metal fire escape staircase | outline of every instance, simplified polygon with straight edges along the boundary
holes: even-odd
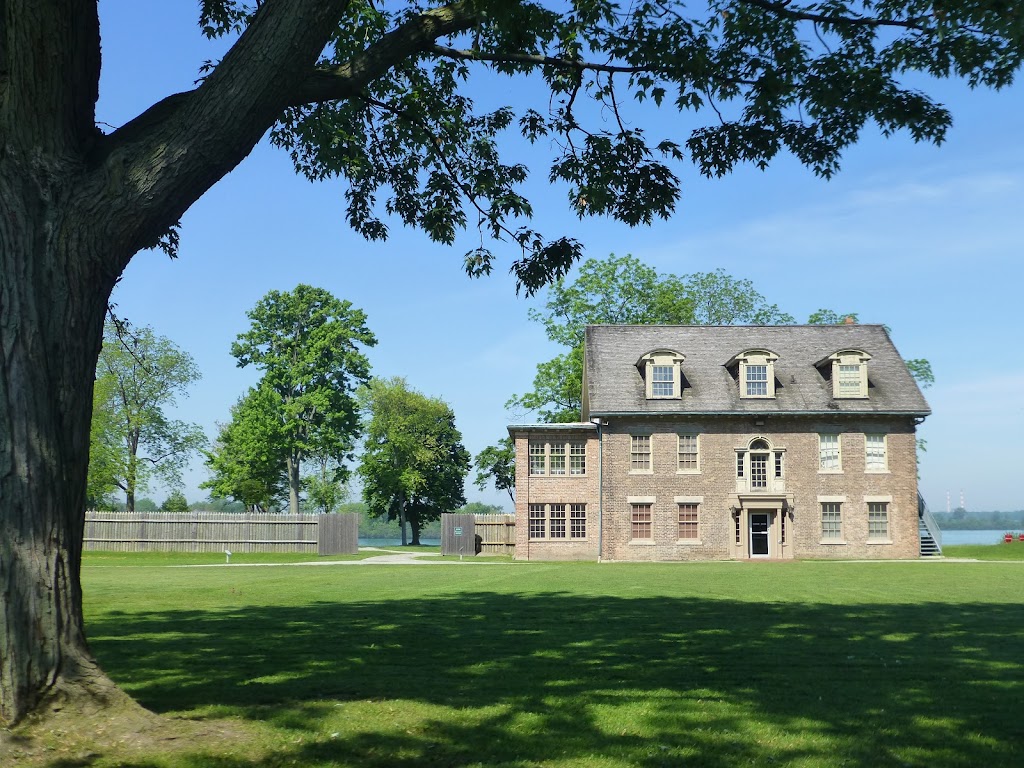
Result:
[[[927,505],[922,495],[918,492],[919,532],[919,556],[924,557],[936,557],[942,555],[942,532]]]

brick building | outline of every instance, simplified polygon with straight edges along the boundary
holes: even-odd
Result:
[[[850,324],[838,326],[590,326],[586,331],[581,423],[509,426],[516,448],[516,559],[654,561],[764,558],[917,558],[920,552],[915,429],[931,411],[883,326]]]

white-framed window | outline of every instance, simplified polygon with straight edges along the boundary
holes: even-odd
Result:
[[[818,365],[831,361],[831,376],[833,387],[833,397],[837,399],[863,399],[869,397],[868,372],[868,362],[872,357],[863,351],[854,349],[847,349],[834,354]]]
[[[560,541],[570,539],[584,539],[586,535],[586,504],[550,503],[546,504],[529,504],[529,540],[541,540]]]
[[[683,540],[699,540],[699,504],[686,502],[688,503],[678,503],[677,507],[678,513],[678,539]]]
[[[673,397],[675,392],[675,373],[674,366],[668,365],[654,365],[652,368],[652,397],[656,398]]]
[[[586,475],[586,442],[569,442],[569,448],[570,468],[569,466],[570,475]]]
[[[888,470],[887,461],[887,436],[884,434],[865,434],[865,468],[867,472],[885,472]]]
[[[758,365],[750,364],[745,367],[745,397],[768,397],[768,366],[759,364]]]
[[[683,355],[675,351],[662,349],[651,352],[641,357],[636,366],[644,379],[647,399],[679,399],[682,395],[682,370],[681,366],[685,359]]]
[[[631,435],[630,439],[631,443],[630,448],[630,472],[648,472],[652,471],[651,450],[651,435]]]
[[[547,526],[546,505],[542,504],[529,504],[529,528],[528,526],[529,538],[532,540],[547,538]]]
[[[843,539],[842,528],[842,503],[833,501],[831,502],[821,502],[821,536],[822,540],[827,541],[831,540],[840,541]]]
[[[570,539],[586,539],[586,504],[578,503],[569,505],[570,517]]]
[[[683,473],[689,473],[694,474],[700,472],[699,453],[699,436],[696,434],[679,434],[677,437],[678,442],[677,447],[677,471]]]
[[[770,399],[775,397],[775,382],[774,363],[778,360],[778,356],[768,350],[747,350],[730,361],[738,365],[739,394],[741,398]]]
[[[548,473],[551,475],[566,475],[566,445],[562,443],[552,443],[548,445]]]
[[[819,434],[819,472],[842,472],[841,455],[841,442],[839,434],[831,433]]]
[[[561,503],[548,505],[549,519],[550,523],[549,532],[550,538],[555,539],[562,539],[566,538],[567,529],[566,526],[566,505]]]
[[[648,503],[633,503],[631,506],[631,538],[634,540],[653,540],[652,504]]]
[[[868,502],[868,540],[889,540],[888,502]]]
[[[586,442],[559,438],[552,438],[548,440],[529,440],[529,475],[534,476],[563,476],[568,474],[576,476],[586,474]]]

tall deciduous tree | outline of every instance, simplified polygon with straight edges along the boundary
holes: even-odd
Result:
[[[115,405],[116,387],[112,377],[97,377],[94,388],[94,402],[90,434],[89,462],[87,486],[87,505],[88,509],[110,508],[114,505],[113,495],[117,487],[117,473],[120,444],[115,416]]]
[[[672,163],[689,156],[701,173],[715,177],[744,162],[764,165],[785,150],[822,176],[836,172],[841,154],[870,122],[888,133],[905,130],[916,140],[941,141],[951,121],[947,111],[900,78],[918,72],[966,77],[970,84],[999,87],[1009,83],[1021,62],[1022,17],[996,2],[947,3],[938,11],[915,0],[828,3],[716,0],[694,6],[674,0],[617,6],[603,0],[459,0],[406,6],[337,0],[202,0],[199,27],[210,37],[229,36],[230,48],[189,91],[169,95],[124,125],[104,134],[95,115],[101,60],[97,0],[1,0],[0,10],[0,534],[0,721],[15,721],[51,694],[107,696],[114,690],[86,649],[79,578],[94,370],[110,291],[135,253],[155,245],[176,246],[175,224],[194,202],[245,158],[269,129],[272,142],[290,153],[298,171],[313,179],[345,178],[348,223],[367,238],[385,238],[384,210],[446,244],[471,220],[481,231],[483,244],[466,255],[466,269],[477,276],[494,268],[489,238],[508,239],[523,253],[511,268],[527,292],[568,271],[582,246],[568,237],[546,239],[529,227],[530,204],[519,191],[528,169],[500,158],[497,137],[509,129],[554,150],[548,177],[565,188],[569,208],[578,215],[607,215],[633,225],[672,215],[680,186]],[[509,78],[530,74],[544,108],[478,110],[467,90],[481,69]],[[622,111],[639,100],[695,114],[693,120],[668,120],[666,131],[689,124],[688,136],[657,135]]]
[[[465,505],[464,480],[470,466],[470,456],[462,444],[452,409],[441,400],[427,397],[409,388],[403,378],[373,380],[361,393],[364,411],[367,417],[364,451],[358,470],[363,483],[363,495],[371,513],[389,520],[398,518],[402,535],[402,545],[406,544],[406,521],[411,525],[413,545],[419,544],[420,529],[424,523],[439,519],[441,514]]]
[[[349,302],[338,300],[326,290],[301,284],[290,292],[271,291],[247,314],[252,322],[250,330],[239,337],[230,350],[241,368],[251,364],[264,371],[261,385],[276,393],[288,487],[290,513],[298,515],[301,486],[301,463],[310,456],[333,459],[340,465],[350,457],[359,426],[358,406],[353,393],[369,380],[369,363],[361,348],[376,345],[376,339],[366,326],[366,315]]]
[[[220,426],[218,437],[207,455],[206,464],[212,476],[200,486],[210,490],[211,496],[216,499],[231,499],[245,504],[247,511],[266,512],[286,495],[286,468],[287,444],[280,414],[281,402],[279,395],[267,385],[249,390],[231,409],[231,421]]]
[[[167,412],[201,375],[191,356],[168,339],[155,334],[150,327],[128,328],[123,324],[110,323],[106,327],[103,346],[97,367],[98,391],[107,393],[94,417],[99,424],[92,432],[105,443],[98,447],[97,460],[105,465],[116,486],[124,492],[126,511],[134,512],[137,491],[146,489],[154,477],[171,486],[180,483],[182,470],[190,457],[205,447],[206,438],[199,426],[167,417]]]

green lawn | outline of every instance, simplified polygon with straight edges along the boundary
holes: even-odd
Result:
[[[1024,561],[1024,542],[1014,542],[1009,544],[985,545],[948,545],[943,547],[944,556],[952,558],[967,558],[990,561]]]
[[[245,568],[119,568],[89,554],[83,572],[90,644],[106,670],[144,705],[160,713],[195,719],[230,718],[246,724],[253,738],[248,749],[211,755],[200,742],[174,758],[156,753],[132,766],[288,766],[738,766],[1018,766],[1024,764],[1024,565],[1016,563],[927,563],[483,564]]]

